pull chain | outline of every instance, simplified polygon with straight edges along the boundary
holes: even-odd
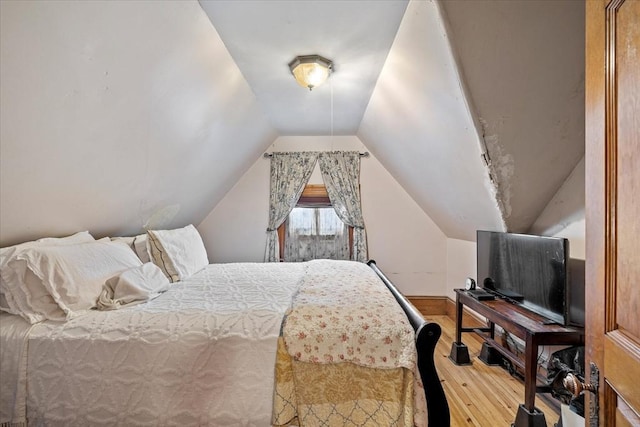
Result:
[[[330,113],[331,115],[330,120],[330,124],[331,128],[330,143],[332,151],[334,150],[333,142],[334,130],[334,106],[333,91],[333,87],[332,80],[330,80]]]

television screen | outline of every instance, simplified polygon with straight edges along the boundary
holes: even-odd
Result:
[[[520,234],[485,231],[478,230],[477,235],[477,276],[478,284],[521,303],[525,307],[558,323],[565,325],[569,323],[569,311],[567,304],[569,295],[568,278],[569,243],[567,239]]]

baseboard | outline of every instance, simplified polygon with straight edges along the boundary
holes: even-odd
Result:
[[[444,296],[408,296],[406,297],[424,316],[445,315],[455,321],[456,315],[456,307],[455,303],[451,298]],[[463,318],[463,324],[473,326],[486,326],[485,319],[466,307],[464,307]]]
[[[447,308],[447,302],[448,298],[443,296],[409,296],[405,297],[425,316],[442,315],[448,315]]]

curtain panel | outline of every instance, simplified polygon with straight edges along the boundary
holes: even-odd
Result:
[[[354,228],[353,246],[352,251],[353,260],[367,262],[367,249],[366,234],[362,215],[359,185],[360,167],[360,156],[358,152],[321,152],[318,157],[319,164],[323,179],[330,201],[338,216],[342,221]]]
[[[298,201],[302,192],[312,173],[318,159],[318,152],[287,152],[285,153],[272,153],[271,161],[270,184],[269,218],[267,232],[267,241],[265,255],[265,262],[279,262],[279,245],[277,229],[285,220]]]

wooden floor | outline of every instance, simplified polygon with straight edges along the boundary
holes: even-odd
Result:
[[[524,387],[521,381],[513,377],[503,368],[496,366],[487,366],[476,357],[480,354],[481,341],[472,334],[464,334],[463,341],[468,347],[473,364],[469,366],[455,366],[448,357],[452,342],[455,338],[455,322],[447,316],[432,316],[427,316],[428,321],[437,322],[442,328],[442,335],[436,348],[435,355],[435,362],[450,406],[451,422],[451,427],[464,426],[493,427],[511,426],[514,421],[518,407],[524,400]],[[537,394],[536,399],[536,407],[544,413],[548,427],[552,427],[559,421],[559,414],[554,407],[548,405]]]

